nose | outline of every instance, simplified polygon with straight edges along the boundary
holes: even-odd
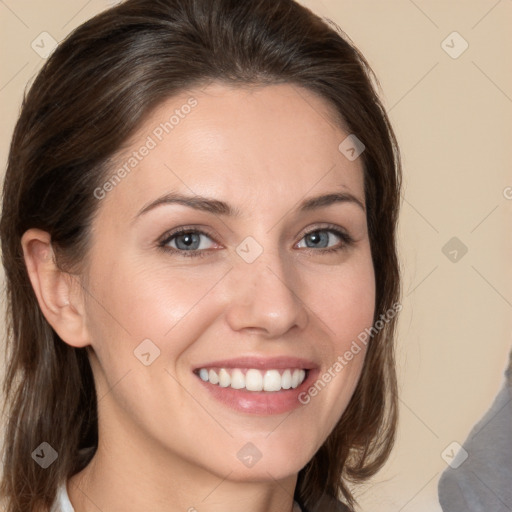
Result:
[[[290,265],[286,267],[278,254],[273,254],[266,251],[253,263],[242,261],[237,262],[231,276],[232,280],[230,287],[231,292],[226,313],[227,322],[234,331],[244,331],[261,334],[267,338],[279,338],[293,328],[304,329],[308,323],[309,316],[302,287],[298,276]]]

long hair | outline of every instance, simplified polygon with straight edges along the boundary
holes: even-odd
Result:
[[[88,465],[98,441],[97,402],[87,349],[75,349],[62,341],[45,319],[39,307],[25,267],[20,240],[27,228],[39,228],[49,233],[60,266],[78,269],[88,246],[91,222],[100,203],[93,194],[109,174],[109,162],[157,105],[187,88],[201,85],[214,80],[236,85],[287,83],[307,88],[321,96],[339,117],[340,126],[357,136],[366,147],[362,155],[368,228],[376,283],[375,322],[396,305],[399,298],[399,268],[395,246],[401,175],[400,158],[395,136],[377,93],[377,81],[364,58],[340,29],[291,0],[128,0],[82,24],[61,43],[42,68],[25,97],[12,140],[3,191],[3,208],[0,229],[7,297],[7,365],[4,385],[5,413],[4,471],[0,491],[6,502],[6,512],[48,511],[59,484]],[[311,507],[323,496],[342,497],[352,509],[355,502],[350,486],[373,475],[385,463],[393,444],[397,420],[397,391],[393,342],[396,316],[371,337],[360,379],[347,409],[321,448],[300,472],[294,497],[305,507]],[[59,455],[57,461],[44,470],[33,460],[32,453],[43,442],[49,443]]]

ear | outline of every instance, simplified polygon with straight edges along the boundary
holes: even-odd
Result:
[[[78,277],[58,269],[54,253],[51,244],[51,237],[47,232],[37,229],[29,229],[23,235],[21,240],[24,258],[30,280],[42,312],[46,319],[62,340],[74,347],[84,347],[90,344],[89,336],[87,331],[84,310],[83,295]]]

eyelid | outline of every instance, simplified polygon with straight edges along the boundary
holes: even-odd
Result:
[[[167,243],[174,237],[177,235],[183,234],[191,232],[201,234],[206,236],[210,238],[214,242],[219,245],[220,245],[212,234],[208,232],[208,230],[204,228],[196,226],[179,226],[181,227],[174,228],[164,233],[157,241],[158,245],[163,245]]]
[[[328,231],[333,232],[343,240],[347,244],[355,241],[346,229],[338,225],[326,223],[320,223],[322,224],[311,227],[306,228],[300,235],[299,241],[309,234],[319,231]]]

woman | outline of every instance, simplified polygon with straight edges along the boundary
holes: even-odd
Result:
[[[8,410],[2,490],[7,511],[230,511],[353,510],[355,500],[350,485],[367,479],[383,465],[393,445],[397,411],[393,343],[399,288],[395,236],[400,184],[400,163],[395,137],[372,85],[370,67],[341,33],[291,0],[129,0],[83,24],[60,45],[39,74],[25,100],[13,138],[5,182],[1,235],[9,308],[8,368],[5,385]]]

